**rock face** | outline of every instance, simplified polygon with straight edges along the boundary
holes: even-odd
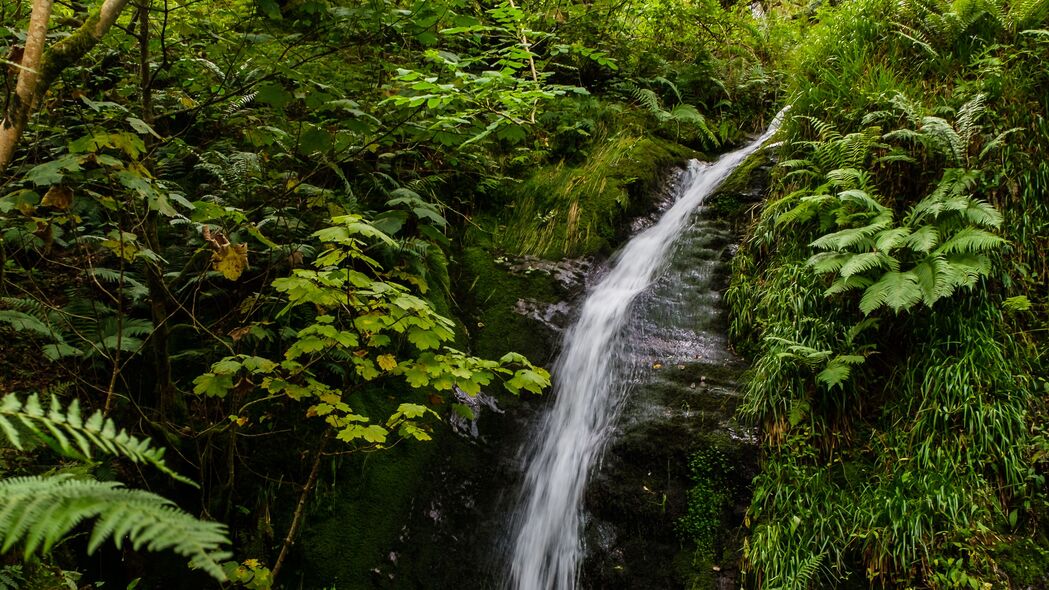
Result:
[[[709,208],[701,208],[684,234],[677,241],[670,265],[659,281],[637,301],[629,328],[634,353],[631,388],[601,465],[592,476],[587,492],[586,556],[582,584],[586,588],[655,588],[710,587],[733,582],[736,559],[732,551],[722,549],[741,516],[735,505],[744,494],[719,494],[713,520],[700,524],[712,531],[710,546],[697,553],[679,522],[688,512],[689,496],[696,483],[689,462],[695,453],[711,448],[725,460],[701,468],[698,478],[716,478],[725,488],[742,489],[753,473],[746,450],[753,444],[751,434],[732,420],[738,397],[737,383],[744,364],[731,352],[726,339],[726,318],[721,296],[728,278],[728,262],[736,238],[730,223],[718,219]],[[717,468],[725,473],[706,473]]]

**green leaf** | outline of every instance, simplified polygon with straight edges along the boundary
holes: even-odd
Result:
[[[164,138],[156,132],[149,124],[138,118],[128,116],[127,121],[136,132],[144,135],[148,134],[160,139]]]
[[[260,85],[257,89],[256,101],[267,104],[275,108],[280,109],[287,105],[293,100],[293,96],[281,85],[273,82],[267,82]]]
[[[65,177],[65,172],[75,172],[83,170],[79,164],[78,157],[72,154],[68,154],[57,159],[37,165],[27,172],[25,179],[37,186],[48,186],[61,183]]]
[[[412,327],[407,333],[409,341],[421,350],[436,349],[440,347],[442,340],[435,331],[423,329],[416,327]]]
[[[221,398],[225,397],[233,386],[232,375],[228,374],[217,375],[214,373],[205,373],[194,379],[194,393],[198,395],[204,395],[208,397],[217,397]]]
[[[29,331],[44,336],[52,336],[53,332],[51,328],[39,319],[26,313],[14,310],[0,310],[0,322],[8,324],[17,331]]]
[[[918,284],[917,277],[911,272],[899,272],[894,271],[886,273],[876,282],[866,289],[860,303],[860,307],[864,314],[868,315],[876,309],[883,306],[887,306],[897,312],[908,309],[921,300],[923,294]]]
[[[1031,309],[1032,305],[1029,299],[1025,296],[1020,295],[1008,298],[1003,301],[1003,308],[1010,311],[1026,311]]]
[[[218,580],[225,581],[226,577],[219,563],[231,556],[222,547],[229,544],[226,526],[218,523],[199,520],[176,507],[173,502],[150,492],[126,489],[119,483],[75,479],[69,475],[19,477],[0,480],[0,497],[4,506],[0,513],[0,539],[5,552],[18,543],[22,543],[26,557],[38,552],[47,552],[83,521],[94,520],[87,545],[88,553],[92,553],[110,537],[119,549],[127,540],[136,549],[144,548],[153,551],[169,550],[190,559],[190,566],[200,568]]]
[[[539,395],[546,388],[550,386],[550,380],[549,375],[545,370],[536,368],[537,369],[521,369],[515,372],[514,376],[505,382],[505,388],[515,394],[519,394],[522,389]]]

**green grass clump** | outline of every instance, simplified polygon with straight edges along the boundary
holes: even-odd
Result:
[[[495,239],[495,246],[513,255],[532,255],[552,259],[557,259],[610,251],[621,236],[624,219],[645,209],[646,202],[669,167],[686,161],[694,152],[672,142],[627,131],[614,134],[603,141],[595,142],[596,146],[581,163],[572,164],[563,160],[540,168],[520,185],[514,188],[513,209],[507,210]]]

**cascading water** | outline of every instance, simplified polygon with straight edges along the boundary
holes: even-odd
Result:
[[[589,292],[576,323],[565,333],[563,351],[554,367],[554,403],[531,437],[527,469],[514,525],[516,532],[509,569],[509,586],[516,590],[572,590],[576,585],[583,549],[581,541],[581,508],[587,477],[614,424],[626,389],[623,331],[633,300],[650,286],[664,264],[670,246],[688,222],[693,211],[713,192],[743,160],[760,148],[777,130],[783,115],[781,111],[763,135],[745,147],[725,155],[709,166],[692,165],[690,178],[683,184],[683,194],[656,224],[633,238],[616,256],[606,276]]]

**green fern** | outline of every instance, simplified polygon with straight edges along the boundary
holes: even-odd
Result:
[[[897,313],[902,310],[908,309],[922,300],[922,291],[914,274],[909,272],[890,271],[883,274],[879,280],[866,289],[860,303],[860,308],[865,314],[869,314],[879,307],[887,306]]]
[[[21,542],[26,557],[38,552],[47,552],[83,520],[96,519],[88,543],[88,552],[92,553],[110,537],[119,548],[127,539],[135,550],[144,548],[150,551],[171,550],[190,559],[190,565],[203,570],[218,580],[224,581],[226,577],[219,563],[232,555],[220,548],[229,543],[225,526],[219,523],[202,521],[181,510],[169,500],[149,492],[124,488],[120,483],[73,479],[70,475],[22,477],[0,480],[0,551],[6,552]]]
[[[0,590],[18,590],[23,587],[26,581],[23,573],[23,569],[21,565],[7,565],[0,568]]]
[[[35,333],[42,336],[52,336],[52,329],[45,323],[36,317],[20,311],[14,310],[0,310],[0,323],[7,324],[17,331],[21,332],[26,331]]]
[[[78,401],[74,400],[65,410],[53,395],[46,409],[35,394],[28,396],[23,403],[16,394],[9,394],[0,399],[0,430],[17,450],[26,449],[26,435],[45,444],[60,455],[81,460],[93,460],[97,451],[114,456],[126,458],[136,463],[151,465],[174,479],[196,486],[194,482],[176,473],[167,466],[163,458],[164,449],[152,446],[150,439],[136,437],[117,427],[111,419],[105,418],[98,410],[85,419],[81,415]]]

